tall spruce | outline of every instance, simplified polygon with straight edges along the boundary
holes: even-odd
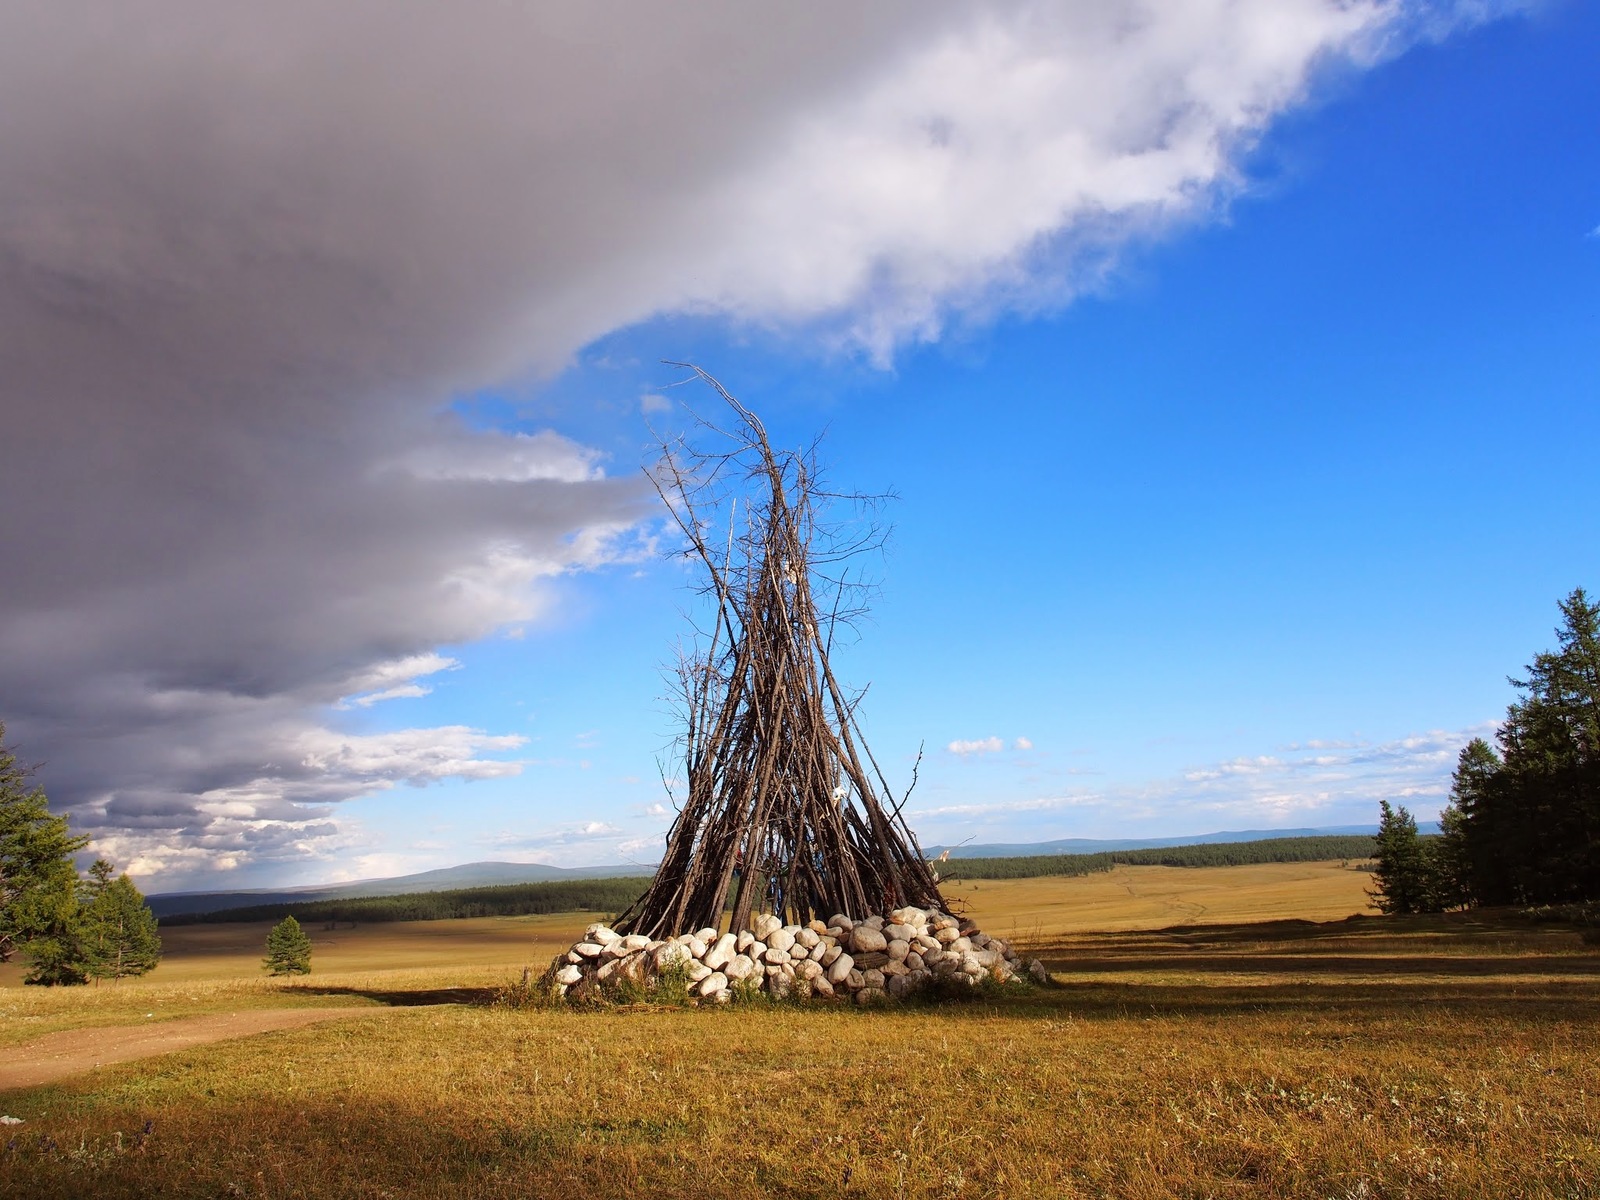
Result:
[[[1434,886],[1429,856],[1419,836],[1415,821],[1405,806],[1393,806],[1386,800],[1380,802],[1381,814],[1379,831],[1376,839],[1374,879],[1377,887],[1369,894],[1381,912],[1394,914],[1407,914],[1428,911],[1434,907]]]
[[[90,869],[90,881],[86,887],[86,902],[80,916],[79,936],[85,973],[93,979],[114,979],[145,974],[158,964],[162,950],[157,920],[140,893],[126,874],[114,877],[114,867],[106,859],[98,859]]]
[[[5,726],[0,723],[0,963],[21,952],[30,962],[25,981],[38,984],[84,983],[85,977],[77,933],[78,879],[73,856],[87,845],[87,837],[71,835],[65,818],[50,813],[44,791],[31,781],[31,773],[4,744]]]
[[[263,965],[273,976],[309,974],[312,944],[293,915],[285,917],[269,932],[266,943],[267,955]]]

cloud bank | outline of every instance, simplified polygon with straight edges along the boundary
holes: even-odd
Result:
[[[330,714],[422,694],[438,648],[539,617],[542,581],[623,558],[648,505],[639,488],[558,431],[473,431],[447,415],[452,397],[557,369],[593,338],[662,313],[701,313],[817,338],[876,357],[999,309],[1061,304],[1094,280],[1125,241],[1209,213],[1240,185],[1240,157],[1275,116],[1303,99],[1319,71],[1362,66],[1470,10],[1378,0],[1223,0],[979,5],[625,6],[323,4],[292,0],[257,9],[187,0],[131,0],[89,12],[10,0],[0,47],[0,396],[7,422],[0,495],[7,580],[0,612],[0,714],[82,828],[143,874],[301,860],[338,841],[337,802],[389,786],[516,770],[512,741],[465,728],[347,738]]]

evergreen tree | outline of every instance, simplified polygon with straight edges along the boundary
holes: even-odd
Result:
[[[312,944],[293,915],[286,917],[269,932],[266,944],[268,952],[263,966],[273,975],[286,975],[309,974]]]
[[[1394,807],[1386,800],[1380,802],[1381,814],[1380,827],[1376,842],[1375,890],[1368,893],[1383,913],[1404,914],[1430,911],[1434,891],[1431,866],[1411,815],[1404,806]]]
[[[66,820],[50,813],[43,789],[30,785],[30,773],[4,745],[4,726],[0,724],[0,963],[21,951],[30,961],[26,982],[45,984],[84,982],[77,932],[77,875],[72,856],[87,844],[87,838],[70,834]]]
[[[157,965],[162,953],[156,918],[135,886],[125,873],[114,879],[112,863],[100,858],[91,868],[86,900],[80,919],[80,940],[85,971],[92,978],[119,978],[146,973]]]

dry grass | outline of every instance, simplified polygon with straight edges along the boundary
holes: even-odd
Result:
[[[370,1008],[343,1021],[192,1050],[6,1098],[6,1110],[29,1120],[0,1145],[0,1195],[441,1197],[782,1195],[807,1197],[1222,1196],[1409,1197],[1600,1196],[1600,952],[1569,931],[1486,921],[1364,919],[1324,925],[1292,920],[1092,933],[1063,920],[1034,935],[1062,987],[932,1010],[510,1011],[485,1007],[461,982],[492,977],[494,965],[311,977],[318,1004],[332,991]],[[989,884],[970,898],[984,912]]]

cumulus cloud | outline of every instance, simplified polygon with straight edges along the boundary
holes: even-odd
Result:
[[[1017,737],[1013,743],[1013,748],[1018,751],[1029,751],[1034,748],[1033,743],[1028,737]]]
[[[1473,737],[1490,733],[1492,723],[1466,730],[1425,732],[1378,743],[1360,740],[1314,741],[1283,747],[1276,753],[1230,759],[1189,769],[1175,776],[1099,789],[1070,790],[1049,795],[930,805],[909,811],[924,842],[951,841],[980,832],[1010,840],[1042,840],[1062,836],[1128,836],[1143,828],[1150,836],[1227,829],[1374,823],[1380,798],[1406,804],[1422,819],[1430,819],[1447,800],[1451,776],[1460,749]],[[1073,827],[1041,831],[1038,814],[1073,809]],[[1011,825],[1012,817],[1029,816],[1028,830]]]
[[[283,1],[267,9],[184,0],[130,0],[96,11],[0,0],[0,377],[7,420],[0,510],[6,513],[6,591],[0,618],[0,692],[13,733],[46,767],[50,790],[112,852],[191,869],[297,857],[340,836],[329,807],[361,787],[430,777],[400,748],[325,752],[329,708],[420,695],[427,670],[395,666],[539,616],[547,580],[628,557],[649,499],[631,478],[559,432],[473,429],[447,415],[454,397],[557,369],[592,338],[661,313],[699,313],[821,336],[876,356],[999,308],[1059,304],[1093,280],[1124,241],[1207,212],[1240,185],[1240,152],[1327,67],[1370,61],[1418,35],[1417,5],[1394,0],[1231,0],[919,5],[627,7]],[[457,731],[412,731],[470,777]],[[1472,6],[1420,6],[1447,25]],[[684,70],[687,62],[738,63],[738,70]]]
[[[992,736],[981,739],[963,740],[959,739],[951,741],[946,747],[947,752],[962,757],[1001,752],[1004,748],[1004,742],[998,737]]]

